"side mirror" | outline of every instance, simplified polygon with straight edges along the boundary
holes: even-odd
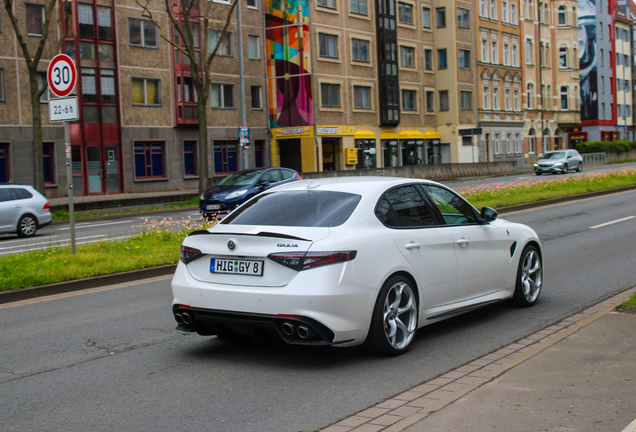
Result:
[[[497,211],[495,209],[488,207],[483,207],[480,214],[482,223],[488,223],[493,221],[497,219],[498,215]]]
[[[260,183],[259,186],[260,189],[263,190],[267,187],[270,186],[271,183],[267,181]]]

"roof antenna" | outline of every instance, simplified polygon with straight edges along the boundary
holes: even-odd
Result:
[[[315,189],[321,186],[322,185],[318,182],[314,180],[310,180],[307,185],[307,190]]]

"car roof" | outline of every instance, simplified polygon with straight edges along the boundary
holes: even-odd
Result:
[[[277,191],[288,190],[323,190],[345,192],[353,193],[357,194],[372,193],[385,190],[395,186],[414,183],[429,184],[439,185],[440,184],[430,180],[394,177],[364,176],[354,176],[350,177],[338,177],[315,179],[307,179],[286,184],[272,189]]]

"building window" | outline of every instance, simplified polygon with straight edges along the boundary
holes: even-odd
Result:
[[[459,49],[459,68],[467,69],[471,69],[471,51],[462,49]]]
[[[331,9],[336,9],[336,0],[318,0],[317,3],[318,6]]]
[[[417,102],[416,104],[417,96],[417,92],[414,90],[406,90],[402,89],[402,110],[407,111],[417,111]]]
[[[567,20],[566,7],[564,6],[560,6],[558,10],[558,22],[559,26],[566,26],[567,24]]]
[[[414,58],[415,48],[411,47],[400,46],[400,67],[413,68],[415,67],[415,60]]]
[[[527,39],[526,42],[526,54],[525,52],[526,59],[526,63],[527,65],[531,65],[533,64],[532,59],[532,41],[529,39]]]
[[[515,67],[519,67],[519,63],[518,46],[515,44],[513,44],[512,47],[512,66]]]
[[[43,161],[44,184],[54,184],[54,166],[55,168],[54,158],[53,143],[42,143]]]
[[[367,0],[350,0],[350,12],[356,14],[367,16],[368,15],[367,8]]]
[[[260,168],[260,167],[264,167],[264,143],[266,143],[262,140],[256,140],[255,143],[255,167]]]
[[[449,109],[449,96],[448,91],[441,91],[439,92],[440,106],[440,111],[448,111]]]
[[[502,5],[502,22],[507,23],[509,23],[509,10],[508,8],[509,4],[507,0],[503,0]]]
[[[232,33],[227,31],[219,45],[216,56],[232,57],[233,55]],[[217,44],[222,33],[222,31],[216,30],[211,30],[209,33],[209,50],[211,54],[213,52]]]
[[[503,51],[503,64],[507,66],[510,66],[510,48],[509,44],[505,43],[504,42]]]
[[[413,6],[410,4],[398,2],[398,22],[402,24],[413,25],[413,16],[412,12]]]
[[[561,86],[560,90],[561,102],[561,109],[564,110],[568,110],[569,108],[568,86]]]
[[[143,78],[132,78],[132,101],[133,105],[152,106],[161,106],[161,97],[160,80]]]
[[[482,17],[486,17],[488,16],[487,9],[487,0],[479,0],[479,6],[480,16]]]
[[[470,28],[470,18],[469,9],[457,8],[457,23],[458,27],[463,28]]]
[[[257,0],[246,0],[246,4],[248,9],[257,9],[258,11],[258,4]]]
[[[251,96],[251,108],[254,110],[262,110],[263,108],[262,93],[262,86],[254,85],[253,84],[250,88]]]
[[[9,182],[10,178],[9,177],[9,163],[8,165],[9,157],[9,144],[0,144],[0,183]]]
[[[183,141],[183,151],[184,173],[185,177],[193,176],[197,176],[197,156],[196,158],[197,142],[195,141]]]
[[[214,141],[214,164],[215,174],[220,175],[230,174],[237,171],[237,149],[238,145],[237,141]]]
[[[448,67],[447,62],[447,50],[445,49],[442,49],[438,50],[438,69],[445,69]]]
[[[359,109],[371,109],[371,88],[363,86],[354,86],[354,108]]]
[[[44,18],[44,6],[36,4],[26,4],[26,19],[27,35],[34,36],[41,36],[42,34]]]
[[[497,5],[496,0],[490,0],[490,18],[494,20],[497,20]]]
[[[559,50],[559,64],[560,68],[567,68],[568,66],[568,51],[566,47],[561,47]]]
[[[164,162],[165,157],[164,150],[164,143],[160,142],[134,142],[134,149],[135,173],[135,179],[150,178],[160,178],[165,177]]]
[[[498,64],[498,45],[497,41],[493,41],[492,43],[491,41],[491,63],[496,64]]]
[[[370,62],[369,53],[369,41],[354,38],[351,40],[352,48],[352,60],[355,61],[368,63]]]
[[[501,153],[500,142],[500,135],[499,133],[495,133],[494,144],[494,148],[495,154],[499,154]]]
[[[520,109],[519,90],[515,89],[513,93],[514,105],[514,109],[515,111],[519,111]]]
[[[490,108],[490,91],[489,87],[485,86],[483,89],[482,96],[483,94],[482,106],[484,110],[489,110]]]
[[[512,134],[510,133],[509,132],[506,136],[506,152],[509,154],[513,153],[513,147]]]
[[[260,37],[256,35],[248,35],[248,45],[249,59],[256,60],[260,60]]]
[[[327,58],[338,58],[338,36],[329,34],[319,33],[319,56]]]
[[[158,48],[157,28],[151,21],[131,18],[128,19],[129,41],[129,45],[132,46],[148,48]]]
[[[432,59],[432,50],[428,49],[425,49],[425,69],[428,70],[433,70]]]
[[[436,10],[437,24],[437,28],[445,28],[446,26],[446,21],[445,8],[437,8]]]
[[[6,102],[5,86],[4,79],[4,69],[0,68],[0,102]]]
[[[488,43],[487,39],[482,39],[481,42],[481,61],[486,63],[489,62],[488,47]]]
[[[504,96],[504,107],[506,111],[510,111],[511,109],[511,94],[510,89],[505,89]]]
[[[515,141],[514,145],[515,153],[519,154],[522,152],[520,146],[520,134],[518,133],[516,134],[515,135]]]
[[[426,111],[430,113],[434,112],[434,91],[426,91]]]
[[[517,5],[516,3],[511,3],[510,6],[510,14],[511,18],[510,20],[511,24],[516,25],[518,24],[518,20]]]
[[[499,110],[500,108],[499,89],[498,87],[494,87],[493,90],[493,109],[495,110]]]
[[[423,27],[426,28],[430,28],[430,8],[424,7],[423,8]]]
[[[48,103],[50,97],[48,87],[48,83],[46,75],[46,72],[42,71],[38,71],[37,74],[38,86],[38,90],[45,89],[43,94],[40,97],[40,103]]]
[[[473,109],[472,96],[472,92],[468,91],[460,91],[460,97],[461,109],[466,110],[471,110]]]
[[[529,131],[528,142],[528,149],[529,153],[535,153],[536,148],[535,147],[535,131],[536,130],[532,129]]]
[[[224,84],[213,83],[211,86],[211,92],[210,97],[212,102],[211,104],[212,108],[226,109],[230,109],[235,108],[234,101],[234,84]]]
[[[340,108],[340,84],[333,84],[321,83],[321,107]]]

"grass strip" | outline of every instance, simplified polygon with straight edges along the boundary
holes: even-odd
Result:
[[[620,304],[616,309],[621,312],[627,313],[636,314],[636,293],[635,293],[626,301]]]
[[[145,213],[151,211],[160,211],[184,208],[197,207],[199,206],[200,197],[196,197],[188,201],[158,206],[142,208],[132,208],[134,209],[123,208],[118,210],[100,211],[76,212],[75,215],[75,219],[93,218],[94,217],[127,214]],[[66,210],[58,210],[51,213],[52,214],[53,221],[60,221],[69,220],[69,212]]]

